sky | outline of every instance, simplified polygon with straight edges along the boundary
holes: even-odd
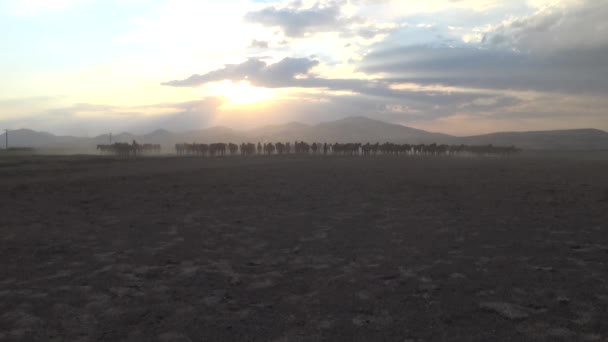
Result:
[[[458,136],[493,132],[580,128],[608,129],[608,0],[422,0],[301,0],[281,1],[255,0],[0,0],[0,126],[10,129],[27,128],[65,135],[90,136],[111,132],[145,133],[158,129],[184,131],[220,126],[244,129],[296,121],[311,124],[355,115]]]

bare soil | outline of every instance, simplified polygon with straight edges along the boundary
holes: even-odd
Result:
[[[608,341],[608,160],[589,158],[528,157],[510,158],[356,158],[291,156],[279,158],[155,158],[132,160],[85,157],[24,157],[0,159],[0,341],[493,341]]]

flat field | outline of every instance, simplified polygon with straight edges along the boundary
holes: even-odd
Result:
[[[200,159],[163,157],[131,160],[93,157],[7,157],[0,160],[0,341],[513,341],[607,341],[608,335],[608,159],[569,156],[524,156],[505,158],[308,157],[304,156]]]

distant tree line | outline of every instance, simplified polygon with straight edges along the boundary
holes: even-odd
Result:
[[[138,144],[135,140],[131,144],[127,143],[117,143],[104,145],[104,144],[97,145],[97,150],[102,154],[106,155],[129,156],[145,155],[160,154],[161,150],[161,144]]]
[[[232,156],[241,155],[245,156],[260,155],[279,155],[294,154],[360,156],[379,155],[461,155],[465,154],[476,155],[500,155],[505,156],[517,153],[522,150],[512,146],[506,147],[487,145],[461,145],[423,144],[367,143],[363,144],[359,143],[309,143],[296,141],[293,145],[289,142],[285,143],[243,143],[239,145],[232,143],[214,143],[210,144],[188,143],[175,144],[175,152],[181,156],[203,156],[210,157],[231,155]]]

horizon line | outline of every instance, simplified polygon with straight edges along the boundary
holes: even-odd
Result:
[[[4,136],[7,132],[16,131],[31,131],[37,133],[44,133],[59,137],[89,138],[90,139],[109,135],[111,134],[115,136],[124,135],[130,135],[137,136],[148,135],[156,132],[163,131],[173,134],[180,134],[197,132],[215,129],[227,129],[236,132],[245,133],[269,127],[277,127],[286,126],[292,124],[297,124],[312,128],[323,124],[332,123],[343,121],[350,119],[365,119],[370,121],[374,121],[389,125],[399,126],[405,128],[412,129],[431,134],[439,134],[457,138],[474,137],[494,134],[511,133],[536,133],[547,132],[570,131],[578,131],[591,130],[603,132],[608,134],[608,131],[592,127],[578,128],[551,128],[540,130],[526,130],[518,131],[514,130],[502,131],[495,131],[486,133],[467,135],[457,135],[434,131],[430,131],[398,123],[390,122],[359,115],[357,116],[347,116],[339,119],[328,121],[320,121],[313,124],[309,124],[298,121],[291,121],[282,123],[263,125],[252,128],[244,129],[239,129],[233,128],[223,125],[212,126],[190,130],[175,131],[163,128],[158,128],[151,130],[146,133],[135,133],[127,131],[122,131],[118,133],[113,132],[101,133],[90,136],[82,136],[67,134],[66,135],[53,133],[54,132],[43,130],[37,130],[25,127],[13,129],[4,129],[0,136]]]

